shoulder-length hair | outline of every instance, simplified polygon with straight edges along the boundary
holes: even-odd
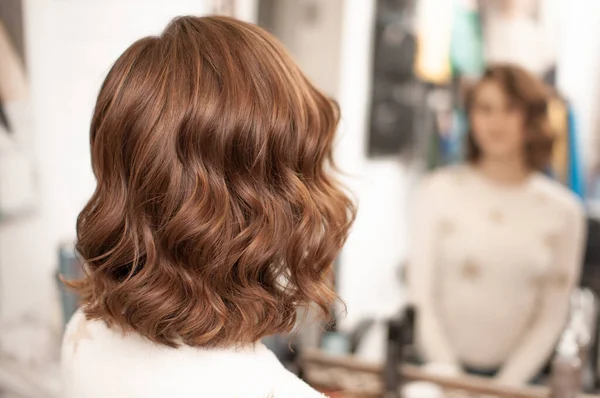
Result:
[[[470,116],[479,87],[484,83],[492,81],[500,85],[509,99],[515,103],[523,112],[525,123],[525,158],[529,169],[539,171],[543,170],[548,166],[552,152],[553,137],[547,112],[549,93],[543,82],[519,66],[507,64],[499,64],[488,67],[480,81],[470,90],[466,98],[466,109]],[[467,136],[467,160],[473,163],[478,161],[481,156],[481,150],[477,144],[471,130]]]
[[[172,21],[160,36],[143,38],[129,47],[117,60],[101,87],[90,128],[91,159],[98,186],[77,220],[77,249],[85,265],[84,279],[69,283],[80,294],[85,315],[137,333],[164,345],[224,346],[254,342],[264,336],[293,329],[297,307],[316,302],[327,314],[336,295],[332,289],[331,265],[345,241],[355,213],[354,205],[332,176],[332,145],[339,118],[338,107],[309,82],[276,39],[258,26],[223,17],[181,17]]]

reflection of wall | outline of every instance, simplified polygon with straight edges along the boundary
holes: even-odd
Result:
[[[571,0],[563,10],[564,26],[560,43],[558,66],[558,85],[560,89],[572,104],[577,115],[579,124],[580,140],[586,165],[590,167],[595,166],[600,159],[600,118],[598,110],[600,109],[600,23],[600,2],[584,0]]]
[[[251,22],[256,23],[258,19],[258,4],[259,0],[236,0],[235,5],[235,17],[242,20]]]
[[[210,14],[224,15],[237,18],[245,21],[256,22],[258,11],[258,0],[210,0]]]
[[[346,0],[343,15],[343,28],[340,66],[339,97],[342,113],[342,120],[335,154],[340,167],[350,175],[344,180],[356,194],[359,204],[359,210],[356,222],[341,256],[339,281],[341,295],[347,305],[348,315],[341,323],[342,329],[352,327],[364,316],[382,316],[396,311],[401,303],[401,289],[398,282],[397,269],[403,258],[406,246],[405,218],[409,177],[407,171],[395,160],[372,160],[367,158],[367,140],[368,106],[370,99],[372,38],[375,0]]]
[[[309,78],[322,90],[329,95],[336,96],[337,90],[339,63],[339,51],[341,31],[341,23],[343,0],[262,0],[260,7],[260,24],[275,34],[284,44]]]
[[[483,21],[484,37],[484,44],[487,62],[514,62],[541,76],[553,67],[556,62],[557,36],[561,22],[557,9],[560,5],[561,0],[523,1],[519,0],[510,2],[497,2],[513,4],[505,9],[494,5],[494,2],[483,1],[481,11]]]

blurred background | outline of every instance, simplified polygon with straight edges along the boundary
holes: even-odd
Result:
[[[551,87],[571,114],[568,177],[556,179],[583,201],[590,226],[582,284],[592,296],[596,293],[594,217],[600,216],[600,111],[600,2],[596,0],[99,0],[0,0],[0,395],[6,397],[60,397],[57,364],[63,325],[75,308],[76,299],[61,287],[57,276],[75,277],[79,269],[72,250],[77,215],[95,187],[88,151],[88,130],[95,98],[104,77],[114,60],[138,37],[159,33],[173,16],[223,14],[262,25],[280,39],[312,82],[341,105],[342,119],[334,152],[345,182],[358,199],[359,211],[355,226],[337,263],[336,289],[348,309],[337,308],[335,324],[302,326],[292,354],[287,340],[276,337],[269,342],[294,371],[330,390],[362,391],[363,396],[382,396],[394,376],[380,378],[393,356],[405,355],[387,343],[396,339],[400,347],[413,343],[409,335],[411,316],[406,310],[407,296],[403,274],[409,250],[412,190],[425,173],[443,166],[463,162],[466,121],[456,94],[464,82],[475,82],[489,62],[518,63]],[[585,382],[585,389],[595,391],[597,355],[589,360],[593,369]],[[596,341],[595,318],[588,318],[590,341]],[[400,322],[400,337],[394,335],[394,322]]]

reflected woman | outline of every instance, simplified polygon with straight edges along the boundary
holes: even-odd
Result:
[[[552,136],[547,115],[547,92],[542,83],[519,67],[507,65],[491,66],[467,97],[467,108],[471,129],[468,135],[468,164],[439,170],[426,178],[419,190],[409,273],[411,295],[417,308],[417,335],[420,349],[425,362],[446,364],[457,370],[494,375],[500,383],[515,385],[527,383],[539,373],[549,358],[564,326],[568,313],[570,293],[578,281],[585,238],[584,212],[580,201],[568,190],[541,173],[548,165],[552,147]]]

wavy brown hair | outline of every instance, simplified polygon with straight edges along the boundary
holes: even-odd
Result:
[[[97,181],[97,189],[77,219],[77,249],[86,267],[84,279],[70,283],[80,294],[86,315],[137,333],[164,345],[225,346],[254,342],[264,336],[293,329],[297,307],[315,303],[327,313],[336,296],[332,288],[331,265],[345,241],[356,210],[351,201],[332,176],[332,145],[339,118],[338,107],[307,80],[278,41],[260,27],[225,17],[181,17],[172,21],[160,36],[143,38],[129,47],[113,65],[99,93],[90,132],[92,165]]]
[[[528,167],[532,170],[543,170],[548,166],[552,152],[553,137],[547,112],[549,98],[549,92],[543,82],[519,66],[507,64],[499,64],[488,67],[480,81],[470,90],[466,98],[466,109],[470,115],[478,89],[485,82],[493,81],[500,85],[509,99],[517,105],[523,111],[525,122],[525,157]],[[477,162],[481,156],[481,152],[470,130],[467,136],[467,159],[471,162]]]

